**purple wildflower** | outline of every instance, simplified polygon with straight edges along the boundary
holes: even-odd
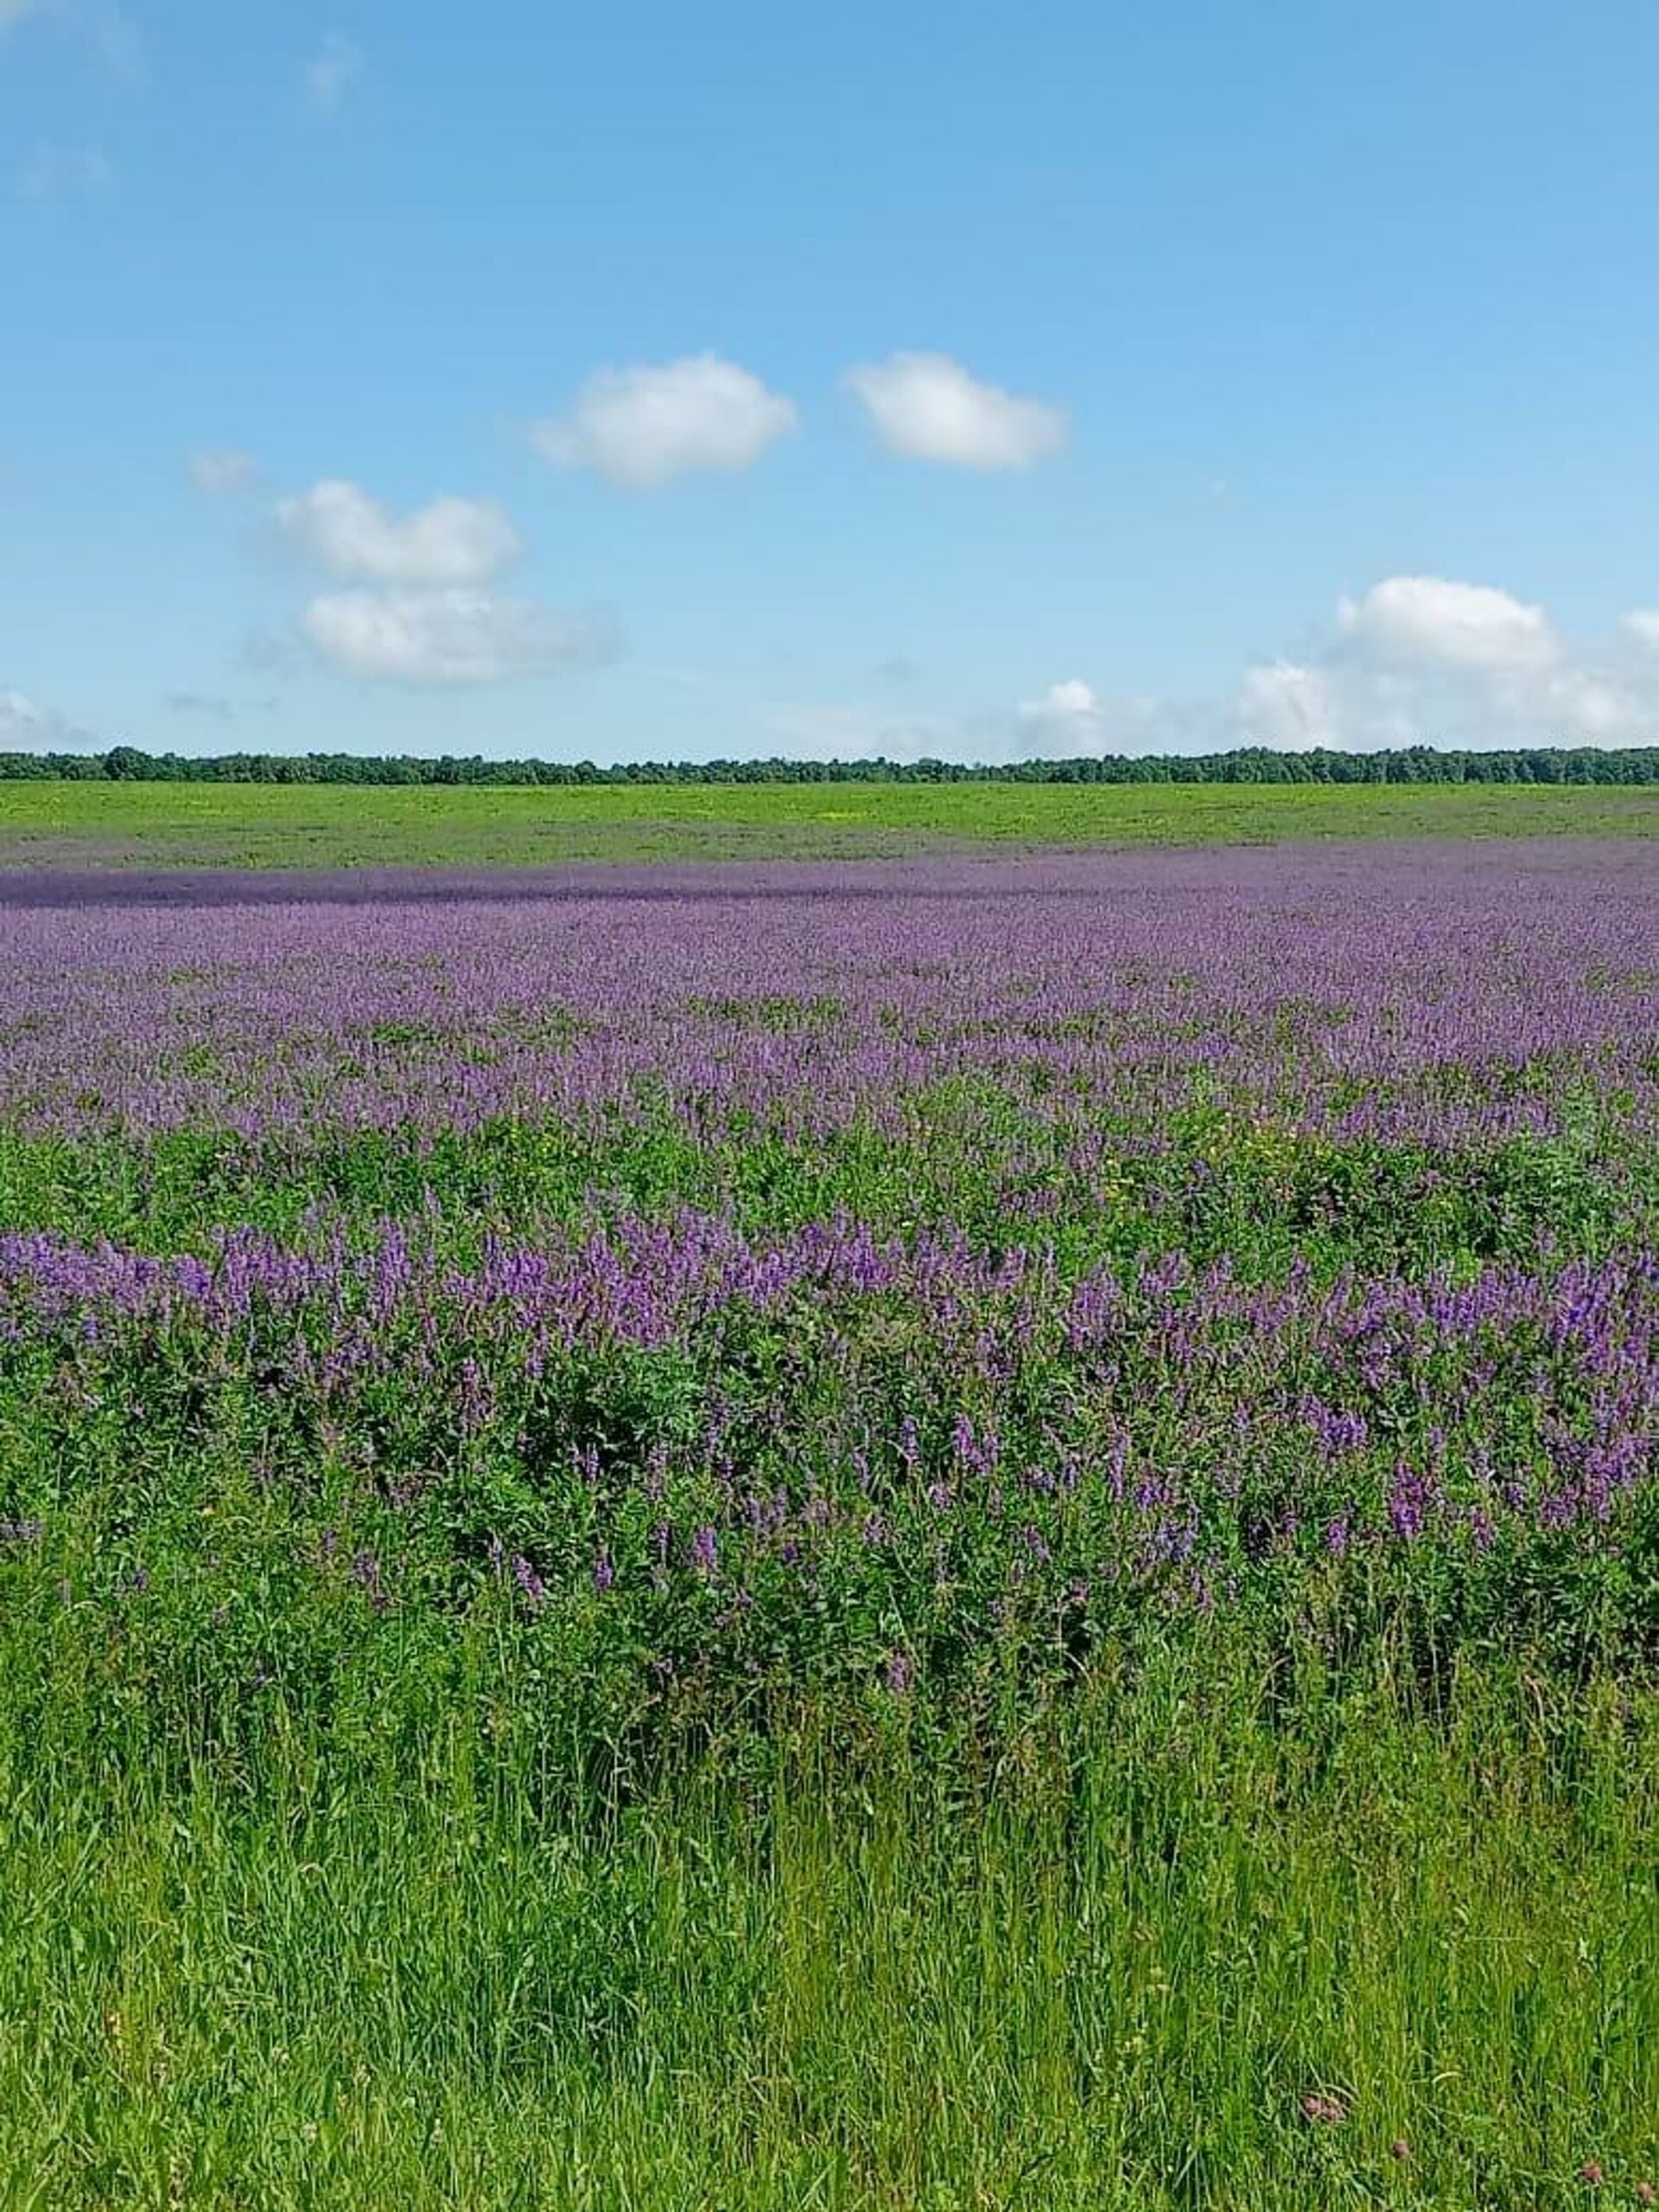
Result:
[[[527,1557],[516,1552],[511,1558],[511,1569],[518,1586],[532,1609],[539,1609],[545,1602],[547,1596],[546,1586]]]

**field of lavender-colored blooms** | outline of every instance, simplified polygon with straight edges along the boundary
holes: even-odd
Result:
[[[1561,2206],[1659,2185],[1659,861],[1640,840],[1540,839],[594,869],[0,874],[0,2158],[18,2204],[692,2206]]]

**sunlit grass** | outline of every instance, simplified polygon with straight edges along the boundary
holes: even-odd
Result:
[[[389,1683],[385,1742],[346,1749],[302,1710],[275,1716],[256,1777],[130,1769],[66,1684],[54,1735],[0,1744],[0,2160],[8,2205],[634,2207],[1235,2206],[1559,2207],[1582,2202],[1581,2164],[1599,2162],[1623,2203],[1659,2160],[1659,1918],[1653,1907],[1656,1710],[1605,1685],[1569,1700],[1495,1668],[1462,1669],[1433,1707],[1385,1669],[1338,1700],[1309,1672],[1287,1708],[1242,1645],[1116,1682],[987,1753],[967,1742],[925,1750],[893,1732],[827,1746],[810,1724],[735,1766],[714,1751],[618,1802],[603,1783],[518,1764],[491,1727],[492,1656],[475,1654],[476,1696],[417,1729]],[[1343,2117],[1309,2119],[1309,2095]]]
[[[420,863],[530,865],[568,861],[878,857],[953,845],[1152,845],[1378,836],[1647,836],[1659,831],[1659,791],[1607,787],[1379,786],[688,785],[477,789],[16,782],[0,784],[0,864],[339,867]]]

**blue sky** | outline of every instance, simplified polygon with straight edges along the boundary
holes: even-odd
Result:
[[[671,757],[763,752],[1012,754],[1235,743],[1659,740],[1658,12],[1650,4],[1135,5],[561,10],[512,0],[461,12],[433,1],[0,0],[0,741]]]

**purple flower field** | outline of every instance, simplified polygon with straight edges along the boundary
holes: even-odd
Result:
[[[0,983],[0,1082],[12,1128],[153,1131],[195,1123],[258,1135],[292,1129],[468,1128],[502,1115],[586,1123],[634,1109],[645,1090],[700,1135],[761,1124],[804,1132],[866,1120],[902,1128],[909,1100],[951,1077],[1009,1084],[1035,1119],[1070,1123],[1082,1144],[1102,1111],[1138,1147],[1157,1146],[1169,1114],[1200,1102],[1334,1135],[1461,1141],[1556,1131],[1586,1097],[1634,1140],[1653,1133],[1659,1026],[1659,867],[1640,844],[1241,850],[847,868],[594,870],[557,877],[373,874],[325,877],[0,878],[9,960]]]
[[[1232,851],[910,866],[432,878],[8,880],[0,1017],[8,1227],[0,1236],[0,1391],[43,1408],[0,1511],[47,1542],[56,1514],[108,1515],[115,1465],[211,1465],[283,1501],[278,1544],[314,1595],[340,1586],[371,1614],[500,1602],[585,1673],[624,1650],[644,1695],[670,1679],[867,1681],[889,1696],[982,1678],[1010,1658],[1039,1675],[1170,1617],[1290,1605],[1333,1621],[1409,1601],[1440,1628],[1637,1634],[1659,1391],[1659,1268],[1651,1236],[1659,1051],[1659,880],[1640,848],[1547,846]],[[108,1557],[152,1590],[179,1534],[166,1492]]]
[[[0,2041],[35,2069],[10,2103],[14,2164],[83,2181],[40,2202],[381,2203],[397,2140],[411,2204],[1262,2205],[1571,2206],[1587,2161],[1626,2182],[1654,2170],[1651,1878],[1659,1613],[1659,886],[1649,848],[1539,844],[1263,850],[554,875],[0,878]]]

